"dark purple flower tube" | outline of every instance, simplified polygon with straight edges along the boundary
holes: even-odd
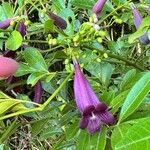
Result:
[[[11,22],[13,19],[7,19],[5,20],[0,22],[0,29],[5,29],[9,27]]]
[[[42,97],[42,86],[40,81],[39,81],[35,84],[34,89],[34,96],[33,101],[37,103],[41,103]]]
[[[97,97],[89,83],[85,77],[83,73],[80,68],[79,64],[76,62],[74,62],[75,69],[74,82],[74,91],[75,99],[77,106],[79,110],[82,115],[82,117],[80,121],[80,128],[83,129],[87,128],[88,132],[91,134],[92,134],[100,130],[102,124],[106,124],[111,125],[115,122],[115,120],[113,116],[107,109],[107,108],[106,104],[100,101]]]
[[[23,38],[26,34],[26,27],[23,21],[19,23],[18,25],[17,32],[18,30],[21,34]]]
[[[134,19],[134,24],[136,28],[137,29],[138,29],[142,22],[142,17],[134,4],[135,3],[131,3],[131,6]],[[142,44],[148,44],[150,41],[148,38],[148,37],[147,33],[144,33],[139,39]]]
[[[67,22],[63,19],[55,14],[51,12],[48,12],[48,16],[53,20],[55,25],[60,28],[62,29],[66,29],[67,25]]]
[[[92,9],[93,13],[95,13],[97,15],[102,11],[103,7],[106,2],[106,0],[98,0],[95,4]]]

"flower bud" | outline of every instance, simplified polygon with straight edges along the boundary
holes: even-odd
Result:
[[[0,79],[3,79],[7,78],[12,75],[17,71],[18,67],[18,63],[14,60],[10,58],[6,57],[0,56]]]
[[[142,22],[142,17],[134,4],[135,3],[131,3],[131,7],[134,19],[134,23],[137,30],[138,29]],[[148,38],[148,37],[147,33],[144,33],[139,39],[142,44],[148,44],[150,41]]]
[[[19,23],[17,30],[17,32],[18,30],[21,34],[23,38],[26,34],[26,27],[23,21]]]
[[[12,20],[13,19],[7,19],[5,20],[0,22],[0,29],[5,29],[9,27]]]
[[[97,15],[101,12],[103,7],[106,2],[106,0],[98,0],[93,7],[92,12],[93,10],[93,14],[94,13]]]
[[[58,27],[62,29],[66,29],[67,25],[66,21],[60,17],[51,12],[48,12],[48,16],[54,21],[54,24]]]
[[[99,43],[102,43],[102,38],[100,37],[98,37],[97,40]]]

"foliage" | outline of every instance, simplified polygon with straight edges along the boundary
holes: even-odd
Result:
[[[121,150],[125,149],[130,150],[150,149],[150,86],[150,44],[144,45],[140,43],[139,38],[146,32],[150,41],[150,12],[146,9],[150,4],[149,0],[141,1],[134,1],[143,18],[141,25],[136,32],[130,5],[131,0],[107,0],[105,5],[98,18],[98,22],[94,23],[94,16],[91,9],[97,0],[50,0],[38,0],[34,1],[30,0],[26,1],[22,0],[12,0],[0,2],[0,22],[12,17],[13,20],[7,29],[0,29],[0,55],[8,55],[19,62],[19,68],[15,75],[5,80],[0,80],[0,150],[19,149],[35,149],[44,150],[48,149],[57,150],[102,150],[106,149]],[[108,126],[104,125],[101,130],[93,135],[90,135],[86,130],[82,130],[78,127],[80,115],[77,108],[74,99],[73,86],[73,76],[74,70],[72,60],[75,56],[77,58],[92,87],[100,99],[108,105],[110,110],[115,117],[116,123],[112,126]],[[53,12],[67,22],[67,29],[61,29],[55,20],[51,19],[48,15],[49,11]],[[37,92],[35,88],[38,81],[42,84],[42,103],[39,104],[33,101],[34,97]],[[19,31],[18,28],[20,21],[25,24],[27,32],[24,37]],[[99,31],[95,30],[98,26]]]

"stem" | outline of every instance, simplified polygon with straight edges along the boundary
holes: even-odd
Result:
[[[23,42],[38,43],[43,43],[48,44],[48,41],[38,40],[24,40]]]
[[[74,71],[72,71],[61,84],[55,91],[47,100],[41,107],[42,111],[50,102],[58,93],[65,85],[72,76]]]
[[[100,24],[106,20],[106,19],[112,15],[118,10],[125,6],[127,3],[131,2],[131,0],[130,0],[124,4],[119,6],[110,13],[103,19],[98,22],[98,24]]]
[[[106,51],[108,52],[104,51],[103,51],[99,49],[94,48],[96,47],[86,46],[84,45],[84,48],[87,48],[92,50],[95,49],[96,50],[101,54],[107,53],[108,56],[112,58],[114,58],[120,60],[124,62],[129,66],[132,66],[142,71],[146,70],[143,68],[131,61],[127,60],[127,58],[124,58],[118,55],[112,54],[113,53]]]
[[[50,52],[62,47],[64,46],[59,45],[57,46],[56,46],[52,48],[45,50],[39,50],[41,53]]]
[[[58,93],[65,85],[71,77],[72,76],[74,71],[72,71],[60,85],[55,91],[48,99],[45,103],[38,107],[29,109],[27,108],[24,110],[20,111],[5,115],[5,116],[0,117],[0,120],[6,119],[12,117],[23,114],[36,111],[42,111],[50,102]]]

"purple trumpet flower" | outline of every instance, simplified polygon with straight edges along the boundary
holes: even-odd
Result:
[[[9,27],[10,26],[10,22],[14,19],[7,19],[5,20],[0,22],[0,29],[5,29]]]
[[[92,9],[93,13],[95,13],[97,15],[101,12],[103,7],[106,2],[106,0],[98,0],[95,4]]]
[[[41,81],[39,81],[35,84],[34,88],[34,92],[35,92],[34,96],[33,101],[37,103],[41,103],[42,97],[42,88]]]
[[[19,23],[18,25],[17,32],[18,30],[21,34],[23,38],[26,34],[26,27],[23,21]]]
[[[53,20],[55,25],[58,27],[62,29],[66,29],[67,25],[66,21],[60,17],[55,14],[51,12],[48,12],[48,16]]]
[[[135,3],[131,3],[131,7],[134,19],[134,23],[137,30],[138,29],[142,22],[142,17],[134,4]],[[139,39],[142,44],[148,44],[150,41],[148,38],[148,37],[147,33],[144,33]]]
[[[87,129],[90,134],[92,134],[100,130],[101,129],[101,125],[105,123],[106,124],[110,125],[114,124],[115,121],[114,116],[106,109],[108,108],[105,103],[104,103],[100,101],[99,100],[93,90],[80,68],[79,64],[76,62],[74,62],[75,69],[74,84],[74,89],[75,99],[77,106],[79,110],[82,115],[82,118],[81,118],[79,127],[82,129],[88,128]]]

